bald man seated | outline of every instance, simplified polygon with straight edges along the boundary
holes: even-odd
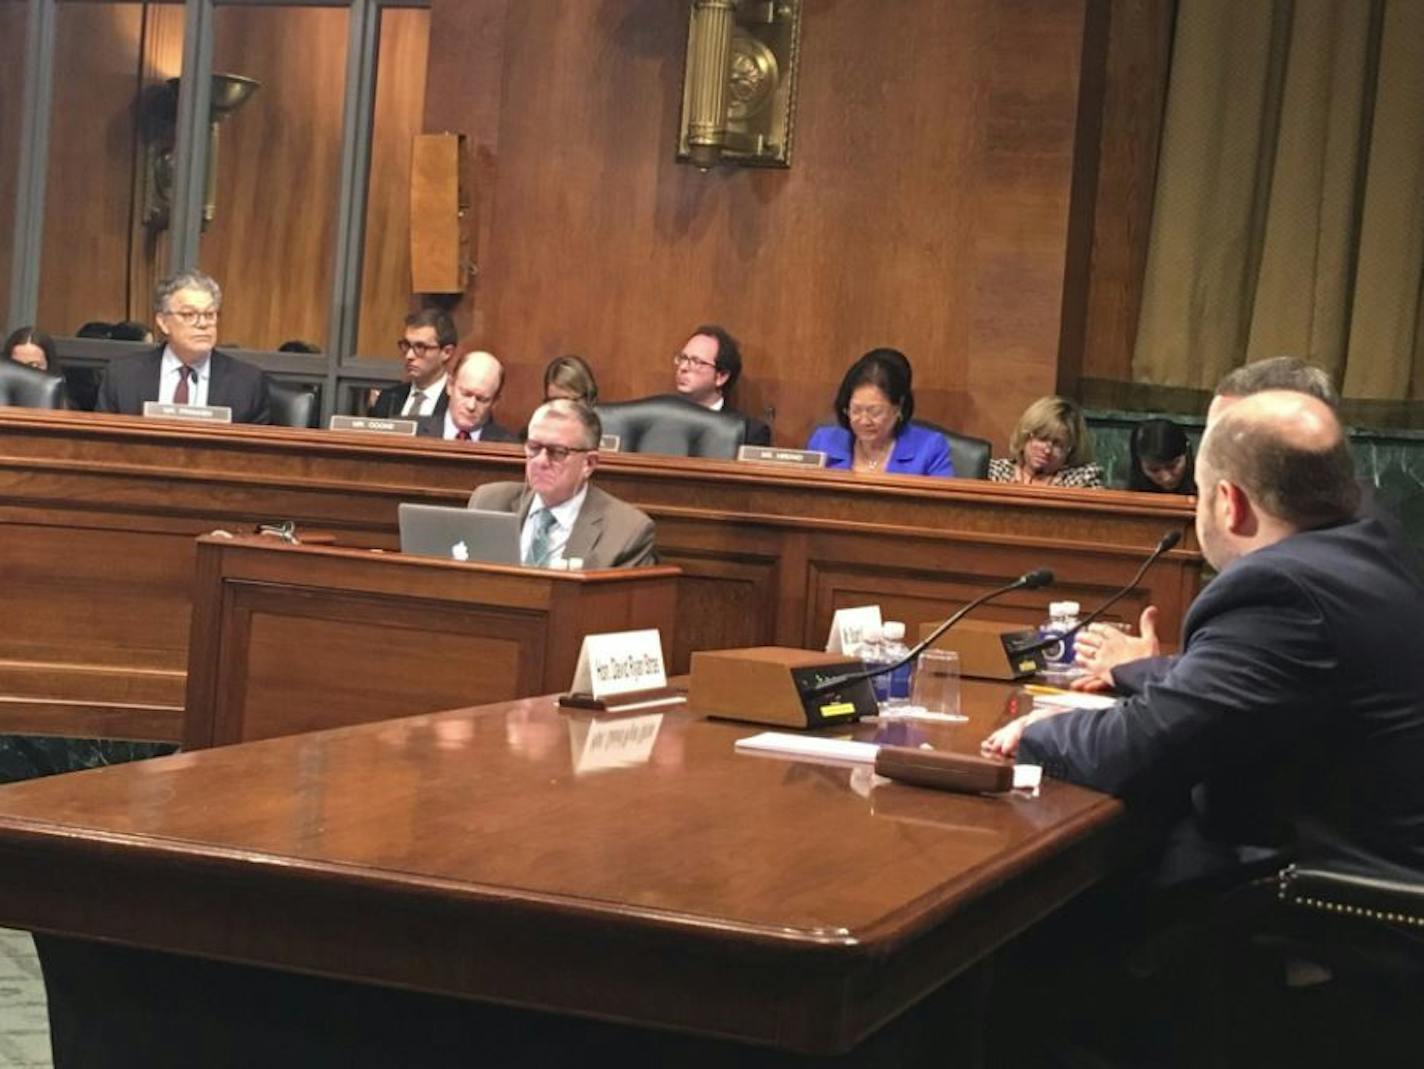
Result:
[[[502,391],[504,372],[500,361],[490,353],[482,351],[469,351],[454,358],[449,367],[447,382],[448,403],[443,413],[426,418],[420,423],[419,434],[453,440],[505,443],[518,441],[518,435],[494,422],[493,413]]]
[[[521,517],[521,560],[528,565],[547,566],[579,560],[584,569],[633,567],[657,564],[653,522],[644,513],[589,484],[598,463],[602,427],[596,412],[580,401],[560,399],[546,402],[531,416],[525,448],[527,481],[491,483],[476,488],[469,501],[469,508],[514,512]]]
[[[1157,660],[1122,700],[1107,709],[1022,717],[985,739],[984,751],[1042,765],[1049,774],[1189,816],[1162,862],[1160,884],[1246,872],[1246,865],[1292,860],[1360,875],[1414,882],[1424,878],[1424,659],[1418,654],[1424,630],[1424,586],[1402,561],[1378,520],[1357,517],[1358,493],[1348,442],[1330,406],[1303,393],[1268,390],[1221,406],[1213,413],[1198,456],[1196,528],[1205,558],[1219,572],[1192,604],[1184,622],[1182,655]]]

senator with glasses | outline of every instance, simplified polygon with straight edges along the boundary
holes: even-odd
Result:
[[[587,405],[577,400],[555,399],[540,406],[531,418],[523,448],[526,457],[524,482],[495,482],[478,487],[469,498],[469,508],[516,513],[520,518],[520,555],[523,563],[534,566],[576,565],[587,569],[630,567],[656,564],[654,524],[647,515],[589,483],[598,465],[602,427],[598,415]]]
[[[814,430],[805,448],[826,453],[828,468],[846,469],[859,473],[950,477],[955,474],[949,448],[943,433],[913,423],[914,399],[911,387],[912,370],[908,359],[899,350],[880,348],[866,353],[850,367],[844,376],[835,399],[837,426],[824,426]]]

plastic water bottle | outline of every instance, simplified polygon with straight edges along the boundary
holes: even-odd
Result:
[[[1074,601],[1059,601],[1050,604],[1050,618],[1040,629],[1040,638],[1045,639],[1060,637],[1079,624],[1080,604]],[[1072,674],[1076,672],[1074,661],[1074,636],[1067,636],[1060,641],[1046,647],[1044,651],[1045,671],[1051,673]]]
[[[908,654],[908,647],[904,644],[905,625],[898,621],[886,621],[883,626],[881,651],[885,663],[893,663],[902,659]],[[888,674],[888,705],[902,705],[908,703],[910,687],[911,664],[905,663]]]
[[[865,629],[857,653],[867,671],[882,667],[890,662],[885,652],[882,628],[871,626]],[[890,681],[888,675],[877,675],[870,680],[875,698],[878,704],[887,704],[890,696]]]

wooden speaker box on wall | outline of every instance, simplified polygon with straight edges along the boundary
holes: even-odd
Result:
[[[410,216],[412,293],[462,294],[467,287],[469,258],[464,227],[466,200],[461,182],[464,135],[443,133],[415,135],[413,143],[410,192]]]

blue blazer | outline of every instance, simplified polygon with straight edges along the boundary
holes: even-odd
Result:
[[[885,473],[952,477],[954,472],[947,441],[941,433],[909,423],[903,428],[892,449],[890,458],[884,469]],[[827,467],[833,469],[849,469],[852,465],[854,438],[851,432],[836,425],[827,425],[815,429],[806,444],[807,449],[825,452],[827,456]]]

